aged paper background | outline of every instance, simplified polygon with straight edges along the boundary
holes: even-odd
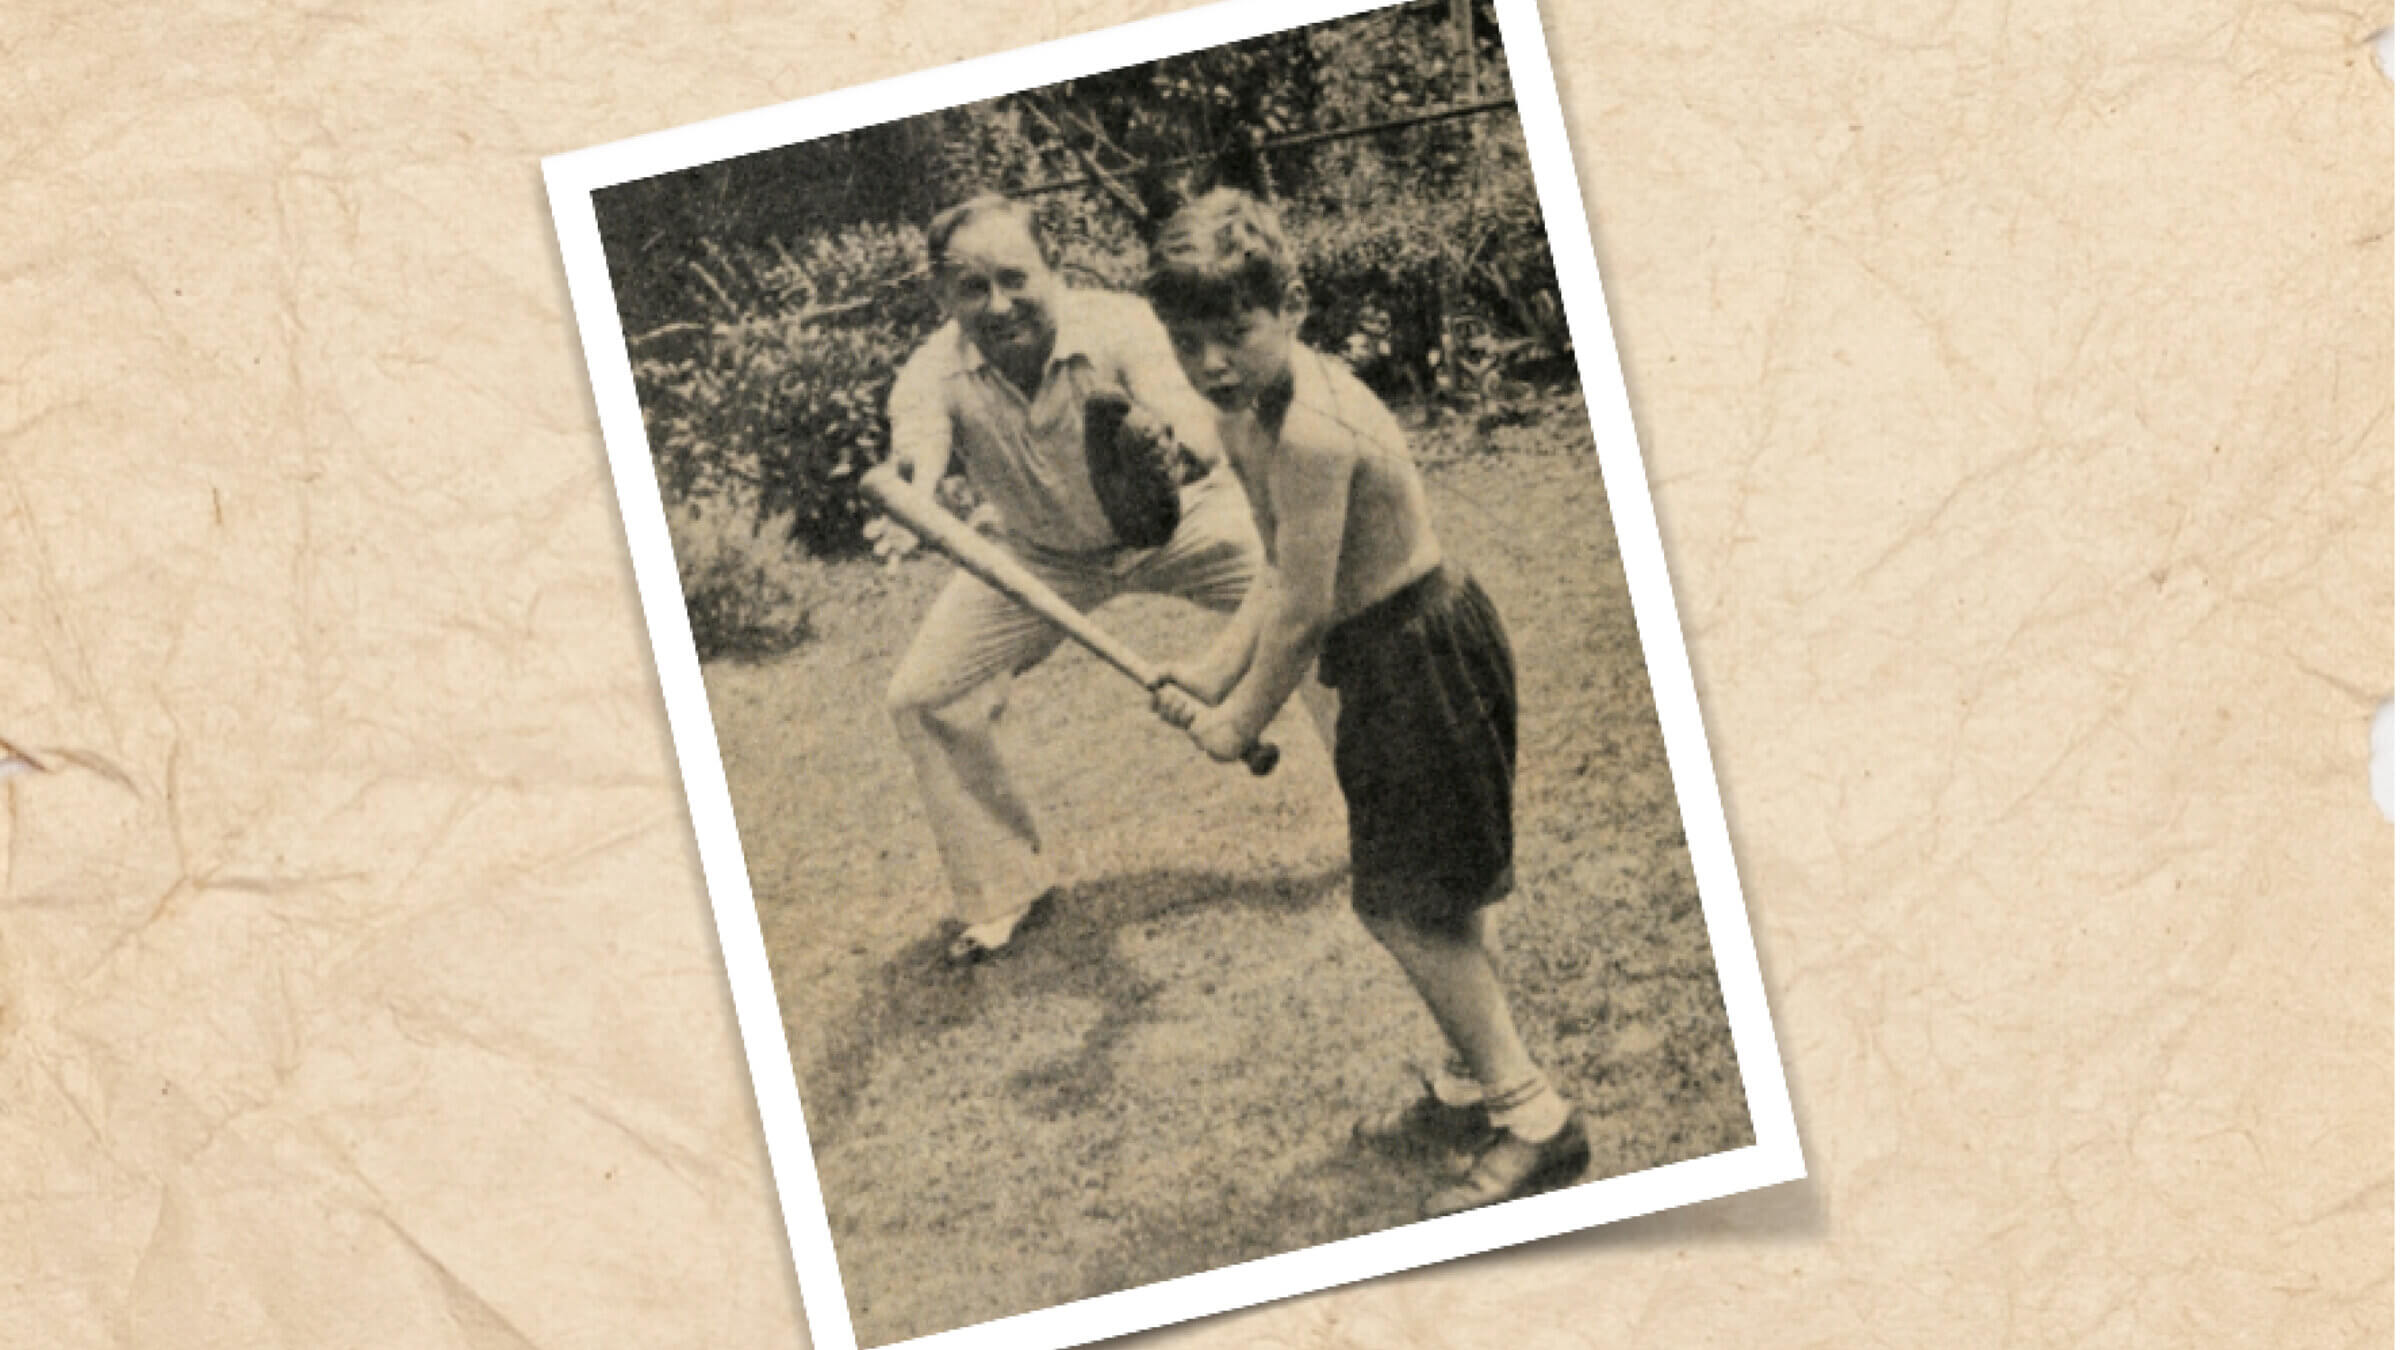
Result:
[[[1809,1183],[1155,1334],[1158,1346],[2388,1345],[2392,1337],[2392,838],[2365,791],[2367,719],[2392,673],[2392,94],[2365,47],[2383,5],[1969,0],[1952,6],[1551,1],[1544,9],[1813,1176]],[[0,930],[0,1342],[12,1346],[791,1346],[805,1340],[538,174],[537,157],[1124,20],[1156,6],[763,5],[87,6],[19,0],[0,21],[6,200],[0,237],[0,736],[40,769],[7,778]]]

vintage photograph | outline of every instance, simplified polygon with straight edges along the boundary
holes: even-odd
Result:
[[[1581,219],[1562,245],[1557,202],[1580,211],[1531,5],[1422,0],[1298,23],[1293,6],[1227,6],[1228,41],[1193,45],[1196,20],[960,77],[1003,90],[913,110],[828,130],[805,115],[552,171],[579,311],[644,586],[671,575],[674,615],[650,615],[705,853],[715,829],[740,875],[710,875],[737,995],[771,996],[773,1026],[742,1010],[760,1092],[813,1329],[879,1347],[1007,1320],[1033,1344],[1062,1345],[1797,1176],[1799,1163],[1695,709],[1672,731],[1660,709],[1693,707],[1668,595],[1646,501],[1619,377]],[[1725,1157],[1747,1170],[1658,1169]]]

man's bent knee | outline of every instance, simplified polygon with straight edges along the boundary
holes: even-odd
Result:
[[[995,695],[988,694],[1001,682],[997,676],[961,688],[954,682],[935,679],[904,666],[887,687],[884,700],[887,715],[904,731],[947,724],[959,726],[996,717],[998,709]]]
[[[913,677],[913,673],[904,669],[893,677],[886,688],[884,696],[885,711],[894,721],[904,725],[923,716],[936,702],[925,682]]]

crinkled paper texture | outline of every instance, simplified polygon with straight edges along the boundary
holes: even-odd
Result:
[[[1799,1185],[1152,1334],[1173,1346],[2389,1345],[2392,1335],[2392,838],[2366,791],[2368,717],[2392,683],[2392,93],[2368,53],[2382,6],[1993,0],[1952,5],[1551,0],[1544,13],[1813,1178]],[[495,4],[98,6],[18,0],[0,21],[7,184],[0,244],[0,737],[34,768],[0,779],[0,1342],[28,1347],[799,1345],[800,1312],[539,177],[538,157],[1139,17],[1142,6]]]

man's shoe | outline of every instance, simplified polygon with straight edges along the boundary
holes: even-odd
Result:
[[[1037,926],[1050,916],[1057,892],[1055,887],[1043,892],[1020,911],[997,942],[988,941],[978,935],[974,927],[962,928],[951,940],[943,954],[943,964],[955,969],[967,968],[996,958],[1011,949],[1016,939]]]
[[[1360,1119],[1352,1128],[1353,1143],[1361,1148],[1388,1156],[1410,1158],[1445,1152],[1476,1152],[1488,1142],[1494,1128],[1482,1103],[1459,1106],[1442,1102],[1434,1091],[1431,1081],[1421,1078],[1423,1093],[1407,1106]]]
[[[1438,1217],[1566,1186],[1578,1180],[1590,1161],[1590,1142],[1581,1112],[1571,1112],[1565,1125],[1552,1137],[1536,1144],[1503,1130],[1497,1130],[1462,1181],[1436,1191],[1422,1204],[1425,1217]]]

